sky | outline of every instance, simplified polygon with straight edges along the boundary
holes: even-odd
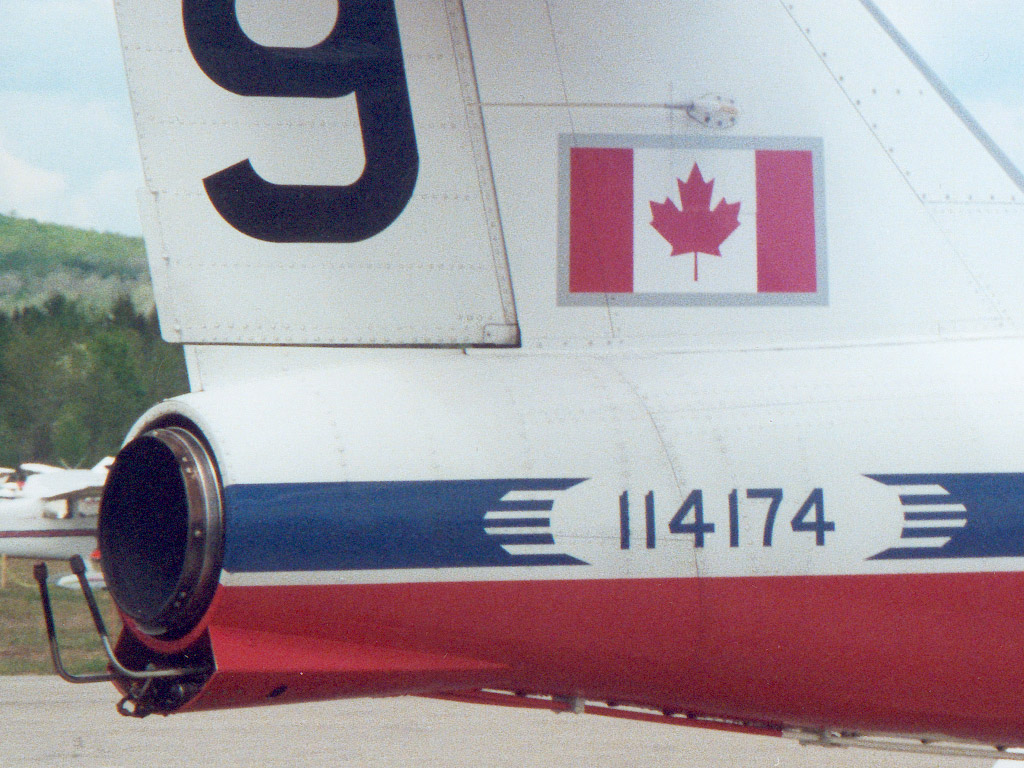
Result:
[[[967,109],[1020,169],[1024,170],[1024,4],[1019,0],[875,0],[875,2]]]
[[[134,190],[142,187],[140,165],[111,0],[0,0],[0,212],[96,229],[136,234],[140,231]]]
[[[0,212],[106,231],[140,233],[135,192],[143,184],[111,0],[0,0]],[[874,0],[1015,163],[1024,169],[1024,4],[1019,0]]]

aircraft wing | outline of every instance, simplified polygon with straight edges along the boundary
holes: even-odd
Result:
[[[35,474],[50,474],[65,471],[63,468],[41,463],[33,462],[27,462],[19,465],[19,469],[24,473],[28,475]]]
[[[105,480],[105,474],[89,470],[59,470],[54,472],[29,476],[21,493],[22,497],[32,497],[47,501],[68,500],[86,498],[98,498],[102,493]]]

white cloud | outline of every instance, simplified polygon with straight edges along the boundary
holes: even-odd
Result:
[[[140,230],[134,192],[143,185],[134,131],[126,104],[73,93],[55,92],[36,93],[0,91],[0,101],[6,108],[0,112],[0,133],[6,155],[50,178],[61,177],[63,184],[59,191],[52,184],[48,189],[52,198],[45,208],[47,214],[37,214],[42,206],[37,198],[30,204],[2,204],[20,212],[56,222],[91,228],[137,234]],[[6,178],[15,166],[10,162],[0,169],[0,184],[16,193]]]
[[[67,223],[72,223],[76,226],[106,231],[137,234],[140,230],[136,191],[141,185],[138,175],[132,171],[108,170],[92,178],[87,186],[69,195]]]
[[[125,85],[112,2],[97,0],[2,0],[3,23],[0,27],[0,48],[3,52],[4,65],[0,72],[0,88],[24,88],[36,91],[53,91],[66,90],[109,97],[124,93]]]
[[[136,165],[121,158],[115,161],[89,163],[85,168],[68,165],[74,172],[61,171],[59,162],[55,167],[26,156],[0,133],[0,212],[16,211],[18,215],[78,227],[138,235],[140,228],[135,192],[142,186],[140,172]],[[88,143],[67,148],[71,152],[87,150]]]
[[[53,220],[62,206],[62,201],[67,192],[67,181],[62,174],[35,166],[11,153],[0,142],[0,211],[8,212],[15,211],[21,216],[45,220]]]
[[[2,0],[3,23],[0,27],[0,50],[4,54],[0,73],[0,148],[3,160],[0,169],[0,208],[55,222],[135,234],[140,231],[134,193],[141,184],[141,173],[111,0]]]

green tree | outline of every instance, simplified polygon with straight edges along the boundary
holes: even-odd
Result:
[[[159,339],[155,315],[138,313],[127,296],[121,297],[103,314],[85,310],[78,301],[55,295],[38,307],[23,308],[8,315],[0,313],[0,464],[10,465],[31,460],[85,467],[116,451],[131,424],[145,409],[159,400],[188,390],[182,350]]]

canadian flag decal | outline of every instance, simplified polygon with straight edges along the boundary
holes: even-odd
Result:
[[[617,303],[645,302],[660,304],[717,304],[825,303],[822,207],[819,203],[821,141],[810,139],[703,139],[693,146],[673,137],[604,137],[628,146],[580,146],[575,136],[573,146],[563,145],[563,258],[561,298],[564,303],[589,303],[594,294],[618,294]]]

